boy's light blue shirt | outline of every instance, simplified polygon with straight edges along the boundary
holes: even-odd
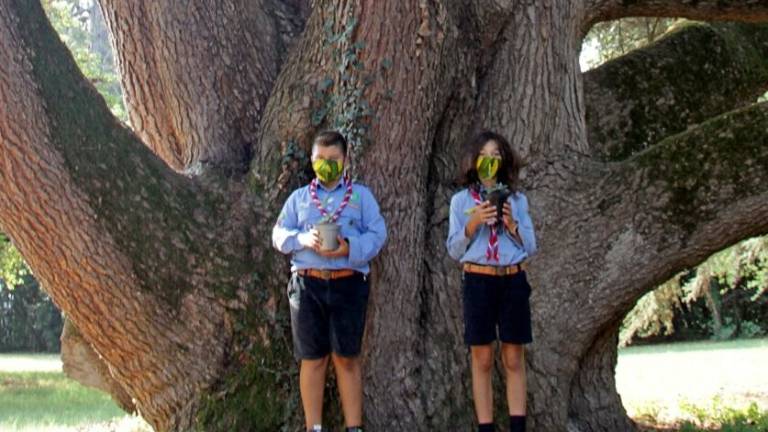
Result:
[[[274,247],[284,254],[291,254],[292,271],[309,268],[322,269],[352,269],[368,275],[370,270],[369,263],[380,251],[386,240],[386,226],[378,205],[371,191],[365,186],[353,182],[353,191],[350,201],[336,221],[341,227],[340,234],[349,240],[349,256],[334,258],[323,257],[310,248],[304,248],[298,241],[298,235],[311,230],[322,217],[320,211],[312,200],[308,185],[295,190],[288,198],[273,229],[272,242]],[[345,182],[341,181],[330,191],[318,181],[317,196],[330,214],[334,213],[345,196],[346,189]]]
[[[508,199],[512,208],[512,216],[518,225],[518,231],[523,244],[518,243],[505,228],[498,229],[499,247],[499,261],[489,261],[486,256],[490,231],[490,227],[484,223],[479,227],[472,238],[467,238],[465,234],[465,228],[470,216],[470,212],[476,205],[468,189],[464,189],[454,194],[451,200],[449,222],[449,233],[446,244],[450,256],[462,263],[468,262],[485,265],[505,266],[516,264],[534,255],[537,251],[536,241],[533,224],[529,214],[527,197],[521,192],[513,193]]]

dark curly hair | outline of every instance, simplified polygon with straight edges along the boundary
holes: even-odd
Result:
[[[516,192],[519,190],[519,176],[522,165],[522,160],[516,151],[514,151],[508,141],[501,135],[492,131],[484,130],[475,135],[465,146],[457,182],[461,186],[468,187],[478,183],[479,179],[476,167],[476,161],[484,145],[490,141],[495,141],[498,145],[502,160],[497,175],[497,181],[506,185],[511,191]]]

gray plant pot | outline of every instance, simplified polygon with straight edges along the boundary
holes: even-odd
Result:
[[[337,237],[340,232],[340,226],[334,223],[328,222],[320,223],[315,226],[319,234],[322,243],[321,250],[325,251],[329,251],[336,250],[339,246]]]

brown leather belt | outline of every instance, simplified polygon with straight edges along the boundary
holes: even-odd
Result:
[[[301,269],[296,272],[302,276],[308,276],[322,279],[329,280],[352,276],[356,273],[355,271],[350,269],[332,270],[310,269]]]
[[[464,272],[478,274],[497,276],[506,276],[515,274],[526,270],[527,264],[524,262],[509,266],[492,266],[469,263],[464,263],[463,268]]]

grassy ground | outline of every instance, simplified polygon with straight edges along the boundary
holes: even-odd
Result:
[[[127,415],[116,406],[108,396],[101,392],[89,389],[65,377],[61,371],[61,364],[57,355],[21,354],[1,354],[0,359],[0,432],[105,432],[109,431],[130,432],[142,432],[150,430],[141,419]]]
[[[629,414],[641,423],[648,425],[648,430],[691,432],[703,430],[721,430],[725,432],[768,432],[768,339],[738,341],[682,343],[620,349],[616,377],[617,387]],[[61,374],[61,364],[57,355],[21,354],[0,354],[0,432],[149,432],[150,428],[141,419],[124,414],[104,393],[85,388]]]
[[[627,348],[620,350],[616,374],[617,387],[628,413],[638,421],[664,426],[691,431],[696,429],[684,428],[685,421],[713,428],[719,424],[736,423],[739,415],[750,417],[753,422],[768,421],[768,342],[768,338],[736,341],[680,343]],[[765,429],[723,428],[723,430],[743,431],[768,431],[767,426]]]

